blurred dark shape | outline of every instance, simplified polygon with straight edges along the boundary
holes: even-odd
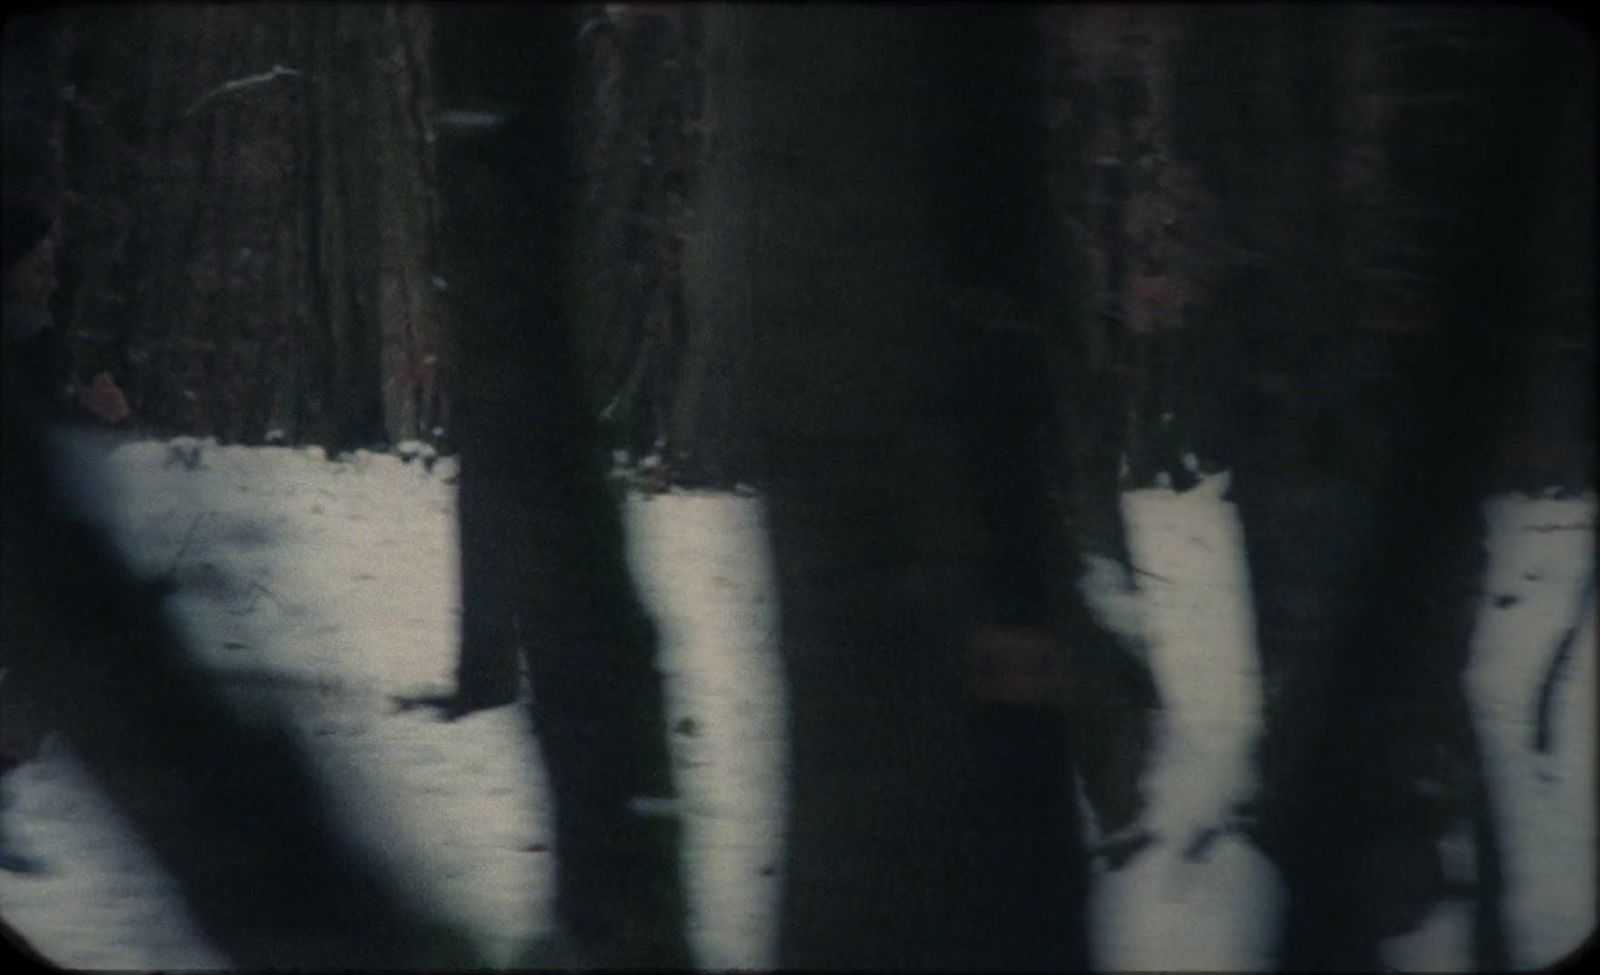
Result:
[[[1264,686],[1260,793],[1244,807],[1247,831],[1283,873],[1289,900],[1277,963],[1289,969],[1362,969],[1380,966],[1378,939],[1414,930],[1447,890],[1438,844],[1445,831],[1465,822],[1475,841],[1473,961],[1488,970],[1508,966],[1495,811],[1462,682],[1486,559],[1480,503],[1504,481],[1504,445],[1522,436],[1514,409],[1541,373],[1540,336],[1571,327],[1572,319],[1544,320],[1539,282],[1560,279],[1592,296],[1592,242],[1576,236],[1594,215],[1592,186],[1571,201],[1554,198],[1550,173],[1593,172],[1593,44],[1571,23],[1549,13],[1507,9],[1206,8],[1193,11],[1177,106],[1188,132],[1179,150],[1217,188],[1232,233],[1263,258],[1221,283],[1233,295],[1225,344],[1237,351],[1224,385],[1232,427],[1227,455],[1250,567]]]
[[[577,366],[568,277],[575,178],[569,94],[576,69],[571,12],[562,8],[464,5],[451,8],[439,24],[437,52],[442,106],[480,115],[486,124],[444,132],[440,148],[441,251],[451,285],[451,319],[456,322],[454,424],[461,455],[459,501],[464,612],[456,713],[516,701],[520,691],[518,651],[532,691],[530,711],[555,803],[556,915],[586,964],[602,967],[683,967],[689,964],[676,811],[653,623],[635,592],[626,562],[620,513],[606,487],[605,458]]]
[[[175,881],[205,936],[242,968],[470,967],[476,960],[463,935],[428,917],[346,841],[330,817],[323,790],[292,743],[283,719],[270,709],[254,709],[248,723],[235,714],[181,644],[154,593],[129,573],[101,534],[70,508],[50,478],[39,424],[8,381],[0,405],[0,480],[3,484],[0,537],[0,638],[8,669],[5,694],[24,696],[62,736]]]
[[[1051,329],[1041,271],[1050,236],[1033,22],[1016,8],[904,12],[855,6],[814,14],[773,6],[708,11],[707,61],[728,66],[726,88],[711,78],[718,130],[737,132],[726,166],[739,179],[707,221],[740,219],[720,268],[746,284],[753,397],[749,423],[763,452],[761,473],[778,577],[790,728],[788,839],[778,947],[780,967],[1081,969],[1090,961],[1084,910],[1089,877],[1075,790],[1073,700],[1100,701],[1103,655],[1118,653],[1077,590],[1078,556],[1048,489],[1060,472],[1062,436],[1051,371],[1064,337]],[[1138,788],[1113,789],[1109,776],[1093,794],[1112,823],[1137,815]],[[1156,701],[1148,672],[1134,663],[1119,690],[1142,717]],[[1146,741],[1131,737],[1131,755],[1100,757],[1136,784]]]

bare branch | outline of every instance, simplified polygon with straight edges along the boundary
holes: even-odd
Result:
[[[228,81],[202,95],[183,113],[185,117],[192,116],[209,102],[226,95],[248,88],[268,84],[280,78],[298,78],[303,75],[299,70],[287,67],[276,63],[272,68],[265,72]]]

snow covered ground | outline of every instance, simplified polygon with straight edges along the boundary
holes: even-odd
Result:
[[[79,489],[141,571],[172,574],[181,586],[170,604],[194,648],[232,686],[290,687],[297,732],[326,770],[328,787],[363,843],[380,852],[403,882],[479,937],[490,958],[504,960],[549,930],[552,865],[545,789],[522,711],[505,707],[449,724],[393,704],[396,696],[449,687],[457,615],[453,460],[426,467],[381,453],[328,462],[317,449],[72,440]],[[1094,906],[1101,964],[1111,970],[1252,970],[1266,966],[1277,893],[1271,867],[1244,842],[1224,838],[1201,863],[1180,856],[1184,843],[1247,788],[1246,748],[1256,728],[1256,679],[1245,568],[1232,509],[1214,478],[1186,495],[1144,490],[1125,497],[1140,568],[1156,667],[1171,708],[1154,775],[1152,823],[1163,841],[1119,872],[1100,877]],[[680,491],[626,502],[633,560],[644,595],[661,622],[674,754],[686,803],[686,854],[693,914],[692,943],[704,967],[770,966],[783,798],[783,692],[775,657],[775,605],[758,498]],[[1501,498],[1490,504],[1493,560],[1469,679],[1499,799],[1508,861],[1507,911],[1519,968],[1550,964],[1585,938],[1595,923],[1595,638],[1592,612],[1561,690],[1556,754],[1542,757],[1529,748],[1532,697],[1555,637],[1571,620],[1594,542],[1594,498],[1572,500]],[[64,747],[52,742],[41,759],[15,773],[4,825],[20,845],[49,864],[42,876],[0,873],[0,915],[59,965],[88,969],[195,969],[227,964],[197,932],[173,888]],[[1425,971],[1468,968],[1466,906],[1447,901],[1419,932],[1385,945],[1394,966]]]

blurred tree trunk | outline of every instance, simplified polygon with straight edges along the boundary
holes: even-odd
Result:
[[[624,15],[599,17],[584,34],[586,97],[575,107],[583,124],[578,131],[585,184],[575,235],[582,286],[578,292],[578,348],[582,363],[600,395],[611,398],[625,385],[660,271],[655,252],[663,217],[662,170],[657,141],[664,124],[663,109],[673,93],[665,63],[672,47],[667,25],[658,17]]]
[[[361,10],[374,20],[362,31],[367,69],[360,80],[368,86],[366,104],[360,106],[376,171],[367,178],[375,195],[374,208],[376,256],[374,308],[380,344],[378,359],[385,439],[392,444],[408,439],[431,438],[436,421],[434,389],[437,357],[436,294],[431,264],[434,226],[432,207],[433,154],[431,52],[432,10],[420,4],[387,4]]]
[[[461,455],[463,629],[460,686],[467,700],[499,700],[507,671],[514,671],[512,635],[520,638],[533,696],[532,717],[554,796],[559,920],[577,940],[587,963],[604,966],[688,965],[678,847],[679,819],[667,802],[673,796],[654,628],[632,585],[625,561],[620,513],[606,490],[597,430],[578,379],[572,320],[571,211],[575,198],[569,91],[575,75],[574,24],[561,8],[455,7],[439,22],[442,248],[451,287],[457,384],[452,400]]]
[[[576,318],[581,369],[599,397],[592,408],[601,413],[613,443],[640,457],[661,451],[670,459],[689,325],[684,307],[682,253],[690,222],[688,202],[695,173],[694,127],[698,110],[698,14],[673,5],[610,5],[581,28],[585,59],[578,136],[584,182],[577,226],[578,282]]]
[[[704,90],[699,147],[702,162],[694,199],[695,231],[688,239],[684,261],[684,289],[690,333],[676,418],[676,441],[689,456],[691,479],[724,487],[754,476],[747,416],[751,406],[748,238],[749,222],[744,218],[748,197],[747,175],[740,164],[744,150],[736,116],[737,88],[744,80],[735,72],[736,51],[729,18],[705,18],[703,40]]]
[[[727,115],[739,135],[729,148],[749,183],[749,310],[755,398],[752,425],[761,445],[780,595],[790,728],[788,843],[777,962],[784,967],[1083,968],[1088,960],[1083,916],[1086,868],[1050,634],[1058,629],[1061,532],[1050,530],[1045,488],[1054,422],[1044,366],[1051,354],[1039,311],[1044,183],[1030,20],[1016,12],[928,12],[912,19],[884,8],[848,8],[822,18],[782,7],[724,7],[708,11],[708,37],[727,36],[732,77]]]
[[[1076,457],[1088,476],[1077,487],[1081,502],[1095,502],[1087,526],[1097,528],[1123,483],[1149,487],[1163,473],[1179,491],[1195,483],[1179,454],[1191,444],[1189,406],[1180,389],[1189,372],[1175,354],[1192,329],[1190,312],[1208,286],[1208,269],[1195,245],[1206,223],[1208,202],[1189,170],[1173,155],[1176,50],[1186,21],[1178,10],[1138,4],[1052,7],[1043,17],[1054,77],[1046,113],[1056,137],[1056,199],[1066,230],[1066,260],[1073,272],[1071,304],[1077,310],[1080,351],[1071,356],[1071,398],[1078,403],[1069,432]],[[1119,530],[1094,540],[1101,549]],[[1110,488],[1102,487],[1102,468],[1111,474]]]
[[[1471,816],[1479,841],[1474,963],[1490,968],[1507,965],[1492,809],[1462,684],[1484,558],[1480,503],[1492,483],[1493,445],[1502,430],[1501,404],[1526,378],[1527,256],[1546,248],[1531,215],[1538,203],[1537,172],[1549,153],[1563,99],[1593,67],[1575,50],[1575,35],[1549,15],[1505,12],[1295,11],[1200,11],[1189,56],[1197,83],[1186,89],[1196,138],[1184,147],[1216,184],[1245,248],[1268,255],[1233,301],[1242,324],[1233,408],[1235,488],[1251,572],[1264,686],[1258,840],[1283,873],[1288,899],[1278,962],[1289,969],[1380,966],[1378,939],[1414,929],[1444,891],[1437,840],[1450,823]],[[1387,53],[1381,68],[1362,57],[1368,49]]]
[[[1132,577],[1121,504],[1128,371],[1125,365],[1127,317],[1121,298],[1125,249],[1120,233],[1124,175],[1133,147],[1123,146],[1131,105],[1118,117],[1109,104],[1108,64],[1116,47],[1108,36],[1122,18],[1110,9],[1061,7],[1045,16],[1053,53],[1054,83],[1049,108],[1055,161],[1053,195],[1063,223],[1062,254],[1057,265],[1068,284],[1058,302],[1074,319],[1064,332],[1069,346],[1057,378],[1068,419],[1062,426],[1073,475],[1066,487],[1068,519],[1085,552],[1112,560]],[[1138,79],[1123,65],[1124,86]]]
[[[382,441],[392,443],[431,435],[436,349],[435,287],[430,263],[432,144],[429,137],[431,69],[427,54],[432,14],[416,5],[383,4],[316,8],[309,12],[321,20],[312,88],[313,129],[319,264],[316,309],[327,351],[323,384],[331,403],[319,438],[331,452]]]

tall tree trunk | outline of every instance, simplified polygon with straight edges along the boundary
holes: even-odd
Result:
[[[1038,304],[1038,218],[1045,208],[1028,22],[1016,13],[928,12],[913,18],[881,8],[849,8],[824,18],[785,8],[727,7],[710,10],[708,32],[732,34],[737,159],[750,184],[750,309],[756,400],[752,422],[764,452],[790,708],[788,848],[780,917],[779,964],[785,967],[1083,967],[1085,873],[1064,723],[1048,685],[1048,650],[1036,654],[1040,672],[1020,689],[969,671],[977,645],[1015,640],[1037,651],[1054,622],[1039,429],[1050,425]]]
[[[667,803],[673,796],[654,628],[632,585],[624,557],[620,514],[606,490],[596,428],[577,377],[571,318],[570,208],[574,200],[568,89],[574,76],[573,23],[559,8],[456,7],[441,21],[438,48],[444,115],[441,172],[444,241],[459,378],[454,398],[461,461],[464,611],[494,615],[484,632],[497,642],[462,647],[463,692],[483,659],[503,673],[509,651],[506,619],[515,614],[533,694],[532,717],[554,795],[558,915],[591,963],[603,966],[685,965],[689,962],[678,851],[679,816]],[[499,547],[486,554],[472,550],[497,537]]]
[[[382,145],[377,130],[384,109],[375,86],[374,37],[381,9],[365,5],[322,9],[326,34],[320,47],[313,98],[318,99],[320,158],[322,164],[321,207],[323,298],[317,311],[326,333],[329,354],[324,371],[329,409],[320,439],[330,454],[369,444],[383,437],[381,284],[384,214],[379,183],[383,175]]]
[[[688,82],[695,65],[688,41],[693,14],[673,8],[644,5],[621,8],[586,25],[582,36],[587,60],[580,134],[585,183],[576,238],[579,273],[576,311],[580,365],[599,398],[594,406],[616,430],[616,438],[637,454],[647,453],[670,434],[669,416],[682,352],[682,285],[678,254],[684,235],[686,192],[691,169],[685,122],[695,90]]]
[[[379,17],[372,30],[372,107],[381,213],[377,306],[381,342],[380,373],[385,433],[390,444],[409,439],[432,438],[437,419],[432,410],[437,349],[437,297],[431,260],[433,225],[430,208],[433,161],[430,41],[433,13],[421,4],[389,4],[373,12]]]
[[[745,83],[735,70],[736,51],[731,19],[712,17],[705,21],[704,48],[705,80],[701,151],[703,159],[694,208],[699,221],[687,244],[684,262],[684,290],[690,331],[683,384],[677,415],[677,442],[686,445],[696,479],[725,487],[754,474],[746,418],[751,405],[749,385],[750,330],[749,312],[748,221],[744,219],[749,191],[742,161],[744,135],[735,116],[739,86]]]
[[[1499,401],[1522,380],[1519,332],[1527,310],[1525,253],[1542,251],[1530,222],[1538,160],[1550,149],[1561,98],[1583,69],[1554,19],[1514,12],[1293,11],[1203,11],[1195,49],[1230,58],[1227,72],[1195,90],[1210,138],[1189,147],[1224,185],[1225,203],[1243,217],[1241,236],[1271,257],[1245,307],[1239,392],[1235,402],[1237,499],[1250,565],[1265,693],[1259,840],[1283,873],[1288,899],[1278,961],[1287,968],[1364,968],[1380,965],[1378,940],[1416,926],[1441,890],[1436,840],[1445,823],[1473,811],[1481,858],[1495,858],[1492,805],[1480,769],[1464,783],[1439,756],[1471,766],[1479,760],[1461,683],[1484,560],[1480,503],[1490,482]],[[1507,964],[1493,863],[1480,876],[1476,961],[1492,968]],[[1388,101],[1378,183],[1363,175],[1352,152],[1375,146],[1351,107],[1376,94]],[[1364,76],[1347,52],[1374,41],[1393,53],[1383,81]],[[1444,807],[1422,794],[1423,777],[1443,777],[1453,797]]]

